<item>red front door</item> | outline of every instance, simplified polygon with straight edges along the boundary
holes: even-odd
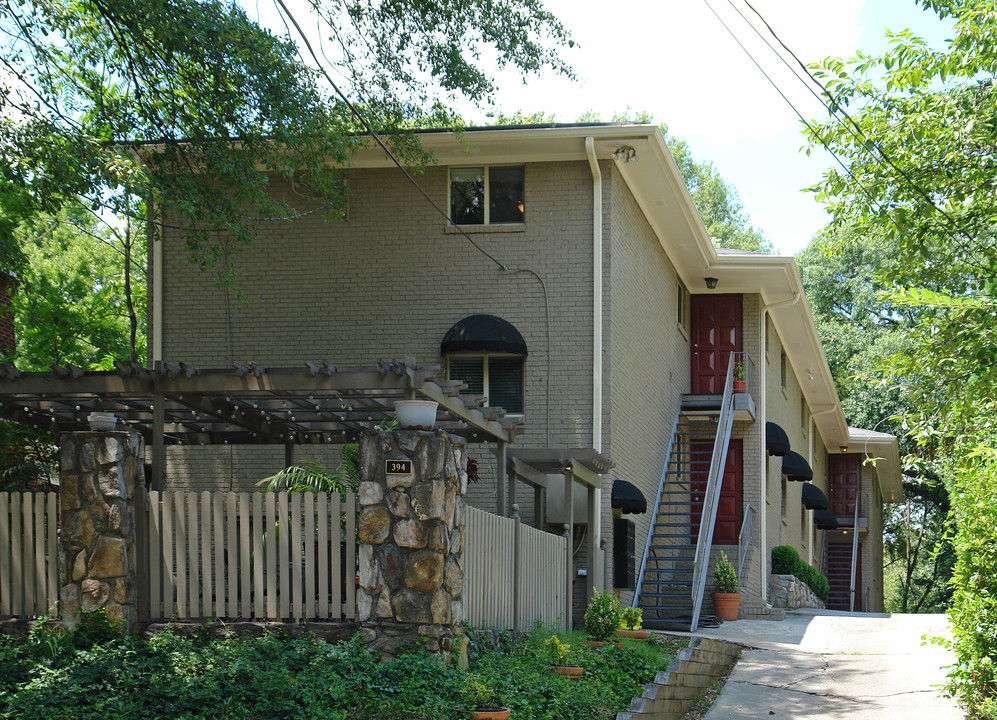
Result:
[[[829,509],[837,518],[854,518],[855,504],[860,490],[861,476],[861,466],[859,453],[829,455]]]
[[[691,361],[692,374],[691,381],[691,394],[719,394],[723,392],[730,353],[742,351],[742,295],[727,294],[723,295],[694,295],[691,299],[692,356]]]
[[[742,439],[731,439],[729,443],[713,537],[713,545],[737,545],[743,517],[742,462]],[[691,523],[690,544],[696,544],[698,535],[698,528],[702,512],[703,500],[708,479],[713,443],[708,440],[692,443],[692,450],[690,484],[690,519]]]

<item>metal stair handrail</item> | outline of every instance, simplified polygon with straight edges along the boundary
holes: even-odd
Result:
[[[732,352],[728,363],[724,392],[707,483],[704,495],[694,565],[693,590],[693,611],[690,632],[697,631],[708,571],[710,552],[722,485],[722,480],[732,428],[734,415],[733,400],[733,374],[735,358]]]
[[[645,570],[653,539],[654,527],[661,501],[662,493],[664,488],[671,459],[671,454],[680,417],[682,411],[680,406],[676,413],[670,437],[670,441],[667,446],[665,459],[656,497],[654,511],[650,518],[645,547],[641,562],[636,588],[632,600],[632,607],[638,607],[639,599],[642,589]]]
[[[739,534],[738,569],[738,578],[742,577],[743,573],[743,567],[747,556],[748,548],[754,545],[753,529],[754,519],[754,509],[749,503],[745,509],[744,516]]]

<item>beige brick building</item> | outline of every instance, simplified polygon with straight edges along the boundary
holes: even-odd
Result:
[[[594,584],[612,587],[624,555],[614,544],[614,520],[633,520],[636,574],[656,517],[654,507],[680,409],[691,395],[720,395],[693,387],[700,326],[694,313],[706,303],[737,304],[736,351],[746,354],[749,409],[738,411],[730,438],[739,448],[737,501],[741,526],[753,535],[741,576],[743,616],[766,614],[770,547],[790,544],[814,565],[820,564],[825,538],[801,503],[801,483],[786,481],[780,459],[766,452],[766,423],[777,423],[813,471],[813,484],[832,497],[830,455],[878,458],[877,465],[862,465],[859,511],[861,570],[857,610],[882,608],[881,503],[899,499],[900,483],[895,438],[848,429],[792,258],[715,250],[657,127],[634,125],[578,125],[423,133],[421,139],[439,161],[416,178],[436,204],[467,220],[457,231],[379,151],[362,151],[345,174],[350,196],[344,217],[331,218],[298,197],[296,219],[266,223],[260,240],[237,255],[239,299],[187,262],[181,238],[168,228],[151,243],[150,335],[152,360],[222,368],[236,361],[286,367],[327,358],[340,367],[410,356],[442,367],[489,397],[506,397],[525,419],[525,432],[512,447],[600,453],[615,465],[601,477],[594,526],[589,528],[586,493],[578,493],[573,516],[563,508],[563,477],[549,476],[547,492],[517,494],[524,518],[557,531],[568,516],[573,518],[580,603]],[[284,447],[175,447],[168,450],[167,487],[178,489],[249,488],[284,465]],[[519,332],[527,354],[473,350],[441,355],[441,341],[462,321],[477,315],[500,317]],[[469,502],[504,514],[493,455],[479,452],[483,480],[469,491]],[[624,515],[611,507],[613,482],[627,480],[645,496],[650,512]],[[299,454],[335,465],[338,449],[326,444]],[[606,557],[589,558],[585,538],[606,538]],[[721,546],[715,538],[714,546],[738,557],[738,542]],[[274,191],[294,198],[294,187],[275,187]],[[633,591],[621,587],[623,602],[631,602]]]

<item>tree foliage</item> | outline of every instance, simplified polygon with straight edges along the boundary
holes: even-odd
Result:
[[[19,241],[29,261],[21,287],[12,297],[17,340],[16,363],[21,370],[48,370],[53,363],[63,365],[70,363],[88,370],[113,369],[113,361],[140,358],[145,356],[145,235],[132,233],[126,237],[127,228],[108,228],[86,210],[66,208],[56,216],[21,225]],[[128,303],[125,282],[125,242],[138,243],[134,254],[142,263],[132,258],[131,308]],[[136,335],[134,353],[130,342],[131,324],[130,309],[134,310]]]
[[[954,24],[946,46],[935,49],[909,31],[889,33],[890,47],[881,55],[825,60],[816,70],[835,115],[808,130],[813,142],[827,143],[848,167],[847,172],[830,169],[815,190],[831,209],[837,222],[851,226],[863,242],[883,243],[891,259],[878,275],[887,297],[896,307],[909,309],[916,317],[909,344],[890,358],[891,372],[906,381],[908,397],[914,400],[907,421],[911,435],[924,447],[951,461],[951,502],[957,526],[952,615],[957,662],[951,672],[950,690],[961,697],[974,717],[997,718],[997,642],[994,631],[997,612],[997,558],[994,554],[993,486],[997,461],[997,246],[994,230],[997,213],[997,171],[993,162],[997,139],[997,54],[992,43],[997,27],[993,3],[982,0],[921,0],[920,5]]]
[[[347,102],[361,108],[368,123],[410,164],[428,160],[406,129],[432,118],[436,123],[453,120],[443,103],[459,95],[481,102],[490,98],[495,88],[482,69],[483,55],[531,74],[545,67],[570,72],[554,52],[571,41],[561,25],[534,0],[446,0],[375,3],[351,0],[312,3],[323,33],[331,37],[329,62],[350,80],[342,95],[334,94],[298,56],[298,47],[288,37],[278,38],[251,21],[238,5],[220,0],[3,0],[0,4],[2,49],[0,147],[0,262],[16,270],[24,266],[12,234],[19,222],[45,212],[54,213],[75,197],[96,211],[133,212],[134,197],[149,202],[152,216],[182,233],[192,262],[232,282],[231,254],[256,237],[263,222],[318,209],[333,214],[342,206],[344,190],[336,165],[348,165],[352,150],[364,143],[365,124],[358,121]],[[273,192],[274,185],[289,187],[286,193]]]

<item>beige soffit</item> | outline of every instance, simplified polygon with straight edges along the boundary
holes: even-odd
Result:
[[[861,453],[863,458],[873,461],[884,501],[894,503],[903,500],[902,473],[897,438],[890,434],[857,428],[849,428],[850,436],[848,447],[849,453]]]

